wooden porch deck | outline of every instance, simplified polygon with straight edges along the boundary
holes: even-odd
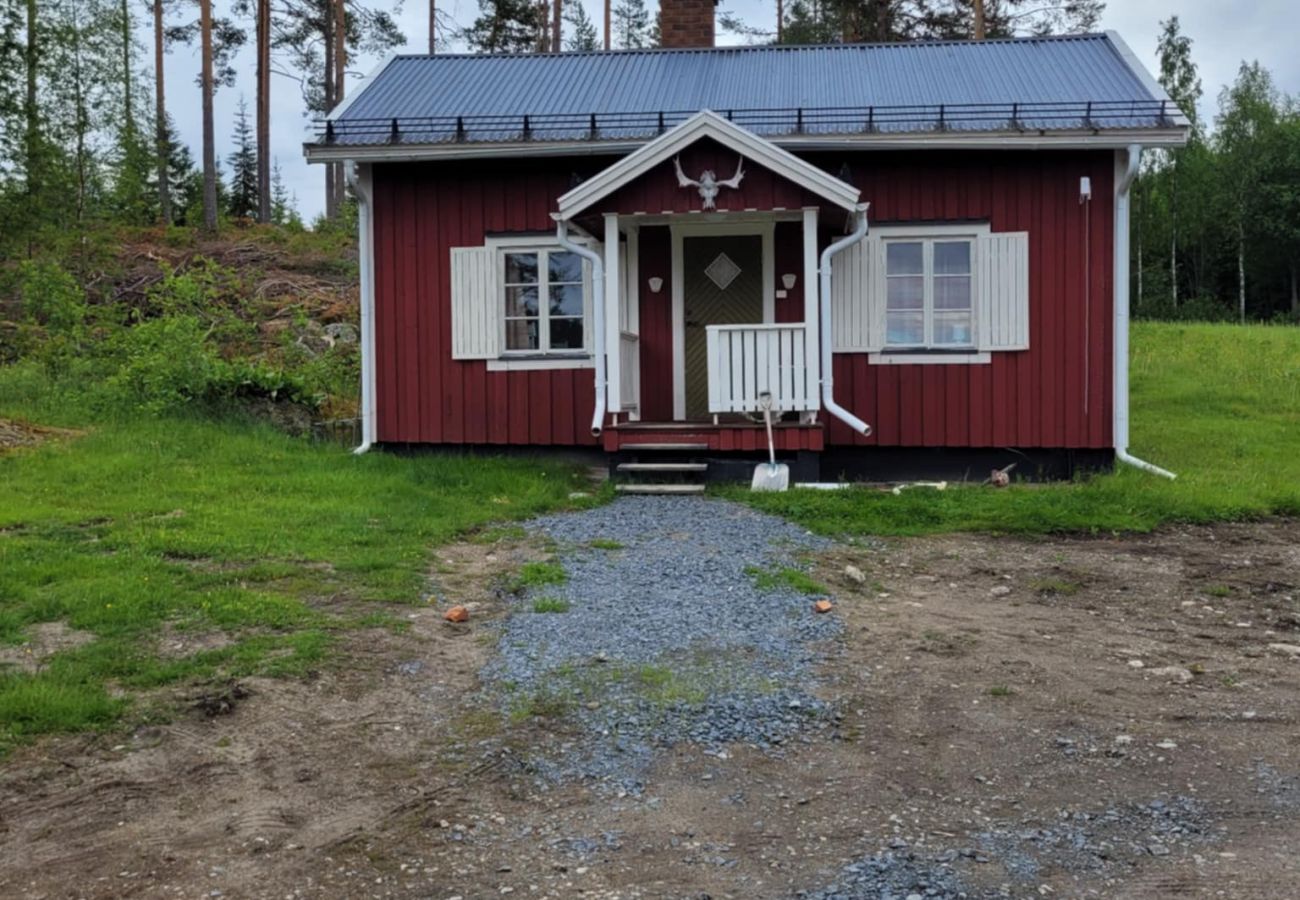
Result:
[[[704,445],[708,452],[751,452],[766,451],[767,445],[764,425],[745,422],[727,422],[716,424],[709,421],[692,422],[624,422],[607,427],[601,435],[605,452],[620,452],[636,445],[656,444]],[[821,423],[807,424],[792,422],[773,424],[774,441],[778,451],[822,451],[824,447],[824,428]]]

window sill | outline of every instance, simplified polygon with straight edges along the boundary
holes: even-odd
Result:
[[[868,354],[869,363],[873,365],[947,364],[987,364],[991,362],[991,352],[963,351],[935,351],[919,350],[917,351],[888,351]]]
[[[526,371],[576,369],[594,369],[594,359],[589,355],[560,356],[537,355],[529,356],[505,357],[487,360],[487,371]]]

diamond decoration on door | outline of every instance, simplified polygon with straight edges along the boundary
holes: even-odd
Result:
[[[721,290],[725,290],[741,272],[740,267],[723,252],[718,255],[704,270],[704,274]]]

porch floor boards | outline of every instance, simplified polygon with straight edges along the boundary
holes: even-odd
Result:
[[[657,449],[667,449],[680,444],[683,450],[717,452],[756,452],[768,449],[763,424],[739,422],[710,423],[706,422],[625,422],[605,429],[602,435],[604,451],[613,453],[633,449],[644,449],[649,444],[655,444]],[[822,451],[824,447],[824,429],[821,423],[809,425],[794,422],[773,424],[773,436],[777,451]]]

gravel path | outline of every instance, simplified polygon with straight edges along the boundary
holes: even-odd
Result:
[[[826,547],[826,542],[789,523],[730,502],[699,498],[625,497],[597,509],[536,519],[525,527],[554,541],[567,582],[525,590],[501,637],[498,656],[483,674],[509,709],[567,713],[578,721],[580,736],[556,758],[535,760],[542,774],[550,779],[596,778],[633,793],[640,790],[639,775],[657,748],[691,740],[720,755],[731,741],[773,750],[825,724],[835,713],[811,693],[821,643],[840,633],[838,618],[812,612],[813,597],[783,587],[758,590],[751,567],[766,570],[798,565],[799,553]],[[534,613],[532,604],[540,597],[568,603],[563,613]],[[593,541],[609,544],[604,550],[590,546]]]

